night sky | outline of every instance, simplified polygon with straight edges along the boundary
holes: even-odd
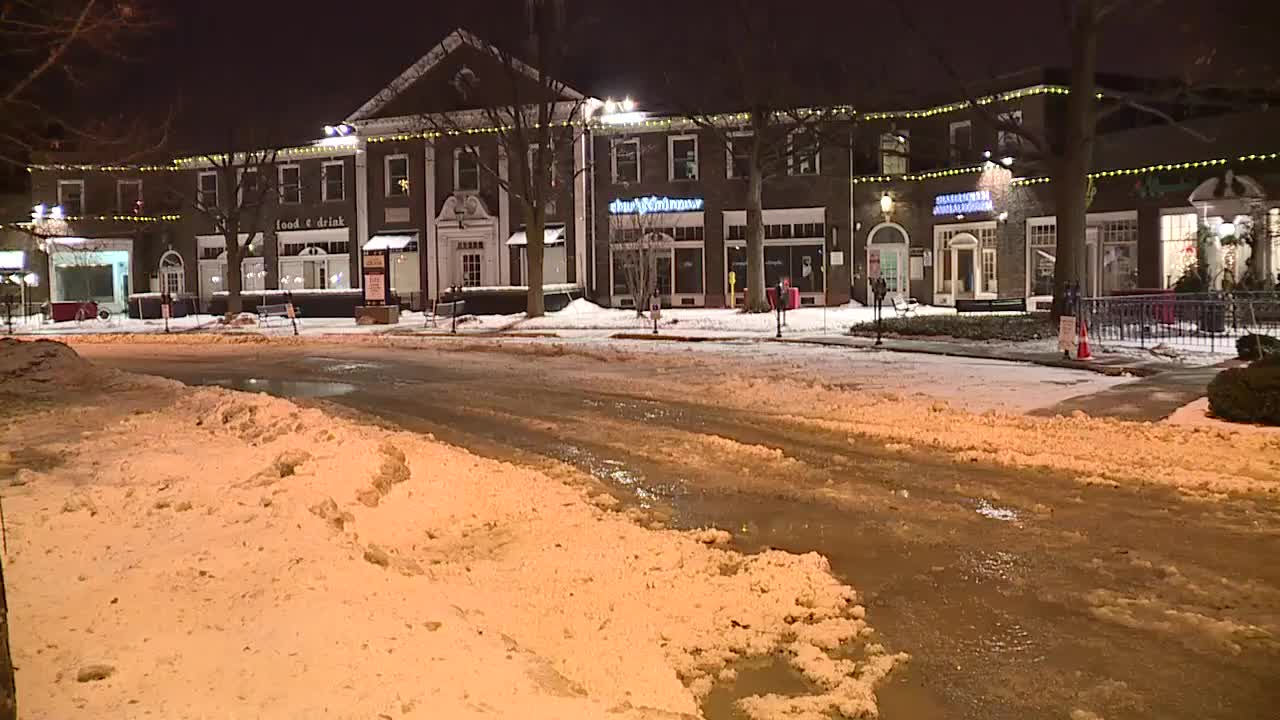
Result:
[[[427,51],[450,29],[462,25],[486,37],[509,32],[506,14],[485,3],[306,0],[151,0],[169,25],[135,44],[133,61],[121,72],[107,73],[94,92],[114,111],[156,113],[173,104],[180,108],[175,144],[197,146],[215,127],[250,123],[277,137],[298,140],[316,135],[323,124],[339,121]],[[633,94],[642,102],[663,88],[663,68],[672,68],[692,82],[716,82],[714,78],[697,78],[697,56],[728,40],[716,0],[648,0],[637,2],[568,2],[576,28],[566,45],[577,60],[569,82],[597,96]],[[1114,24],[1101,48],[1102,69],[1144,75],[1182,75],[1188,68],[1229,81],[1244,69],[1275,83],[1275,71],[1261,72],[1278,54],[1263,36],[1280,21],[1280,1],[1236,0],[1227,14],[1218,3],[1166,0],[1160,10]],[[905,93],[945,90],[951,83],[899,17],[896,0],[861,1],[789,0],[790,23],[778,30],[792,54],[826,53],[880,86],[892,86]],[[922,30],[964,74],[974,78],[1039,65],[1063,64],[1065,49],[1057,0],[996,0],[960,2],[905,2]],[[1208,48],[1217,48],[1212,65],[1194,64]],[[779,64],[795,63],[794,57],[779,57]]]

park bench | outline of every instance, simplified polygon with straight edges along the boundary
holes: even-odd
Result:
[[[270,327],[270,322],[271,318],[293,319],[290,312],[291,305],[288,302],[283,304],[267,304],[259,305],[256,311],[259,321],[259,327]],[[292,314],[296,316],[296,312]]]
[[[968,299],[957,299],[955,304],[956,312],[962,314],[1004,312],[1027,313],[1027,303],[1025,298],[1000,298],[998,299],[982,299],[978,300]]]
[[[919,302],[914,298],[908,298],[904,296],[895,294],[892,298],[893,309],[898,317],[908,317],[916,315],[919,307]]]

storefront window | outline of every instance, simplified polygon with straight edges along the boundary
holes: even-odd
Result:
[[[676,266],[675,287],[677,294],[702,294],[704,290],[703,255],[703,248],[677,248],[675,252],[675,262]]]
[[[1161,218],[1161,235],[1163,282],[1165,288],[1173,287],[1187,270],[1195,266],[1197,257],[1196,240],[1198,228],[1198,220],[1195,213],[1164,214]]]
[[[1102,244],[1102,290],[1104,294],[1110,294],[1120,290],[1128,290],[1138,287],[1137,250],[1137,217],[1124,219],[1104,221],[1099,228]]]
[[[1032,296],[1053,296],[1057,248],[1056,218],[1034,221],[1028,226],[1027,239],[1030,256],[1029,272]]]

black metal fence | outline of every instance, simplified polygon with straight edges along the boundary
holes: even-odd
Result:
[[[1212,352],[1232,349],[1238,337],[1254,333],[1280,337],[1280,291],[1256,291],[1183,294],[1166,294],[1088,298],[1081,300],[1081,316],[1087,323],[1091,340],[1102,343],[1129,344],[1145,347],[1161,344],[1203,346]]]

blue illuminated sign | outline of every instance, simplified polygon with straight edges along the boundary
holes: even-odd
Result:
[[[986,190],[968,192],[938,195],[935,199],[935,205],[933,211],[933,216],[945,216],[994,211],[990,192]]]
[[[704,200],[700,198],[676,198],[651,196],[629,200],[617,199],[610,203],[609,210],[611,215],[643,215],[651,213],[667,213],[700,212],[704,207]]]

